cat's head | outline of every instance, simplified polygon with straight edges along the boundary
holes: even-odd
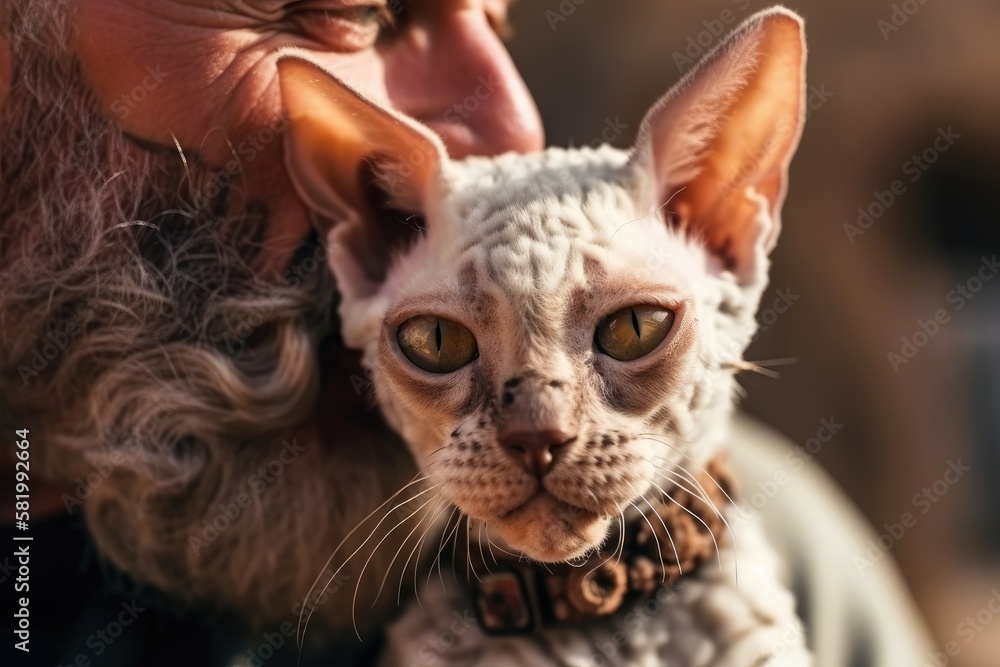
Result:
[[[584,149],[450,161],[438,137],[419,124],[376,107],[315,66],[289,57],[279,63],[285,105],[291,122],[287,142],[289,167],[301,195],[315,211],[328,243],[330,263],[340,288],[344,341],[364,352],[382,410],[443,496],[471,517],[485,521],[510,547],[542,561],[577,558],[605,540],[610,521],[648,492],[673,488],[685,467],[695,471],[722,439],[732,401],[734,368],[755,330],[754,314],[766,282],[767,254],[776,241],[788,167],[803,124],[804,45],[800,18],[777,8],[748,19],[647,112],[632,150]]]

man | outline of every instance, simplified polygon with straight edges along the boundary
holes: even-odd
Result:
[[[334,547],[373,507],[367,499],[387,497],[412,477],[412,463],[372,409],[357,357],[339,345],[331,319],[336,295],[306,209],[294,193],[283,166],[281,106],[275,64],[279,52],[291,46],[374,100],[413,116],[440,133],[453,156],[535,150],[543,145],[537,109],[497,35],[506,25],[506,0],[5,0],[0,10],[0,418],[6,443],[21,429],[29,430],[31,511],[36,566],[31,657],[46,664],[172,664],[195,656],[220,665],[237,653],[249,665],[295,643],[286,630],[297,622],[302,600]],[[350,606],[346,587],[338,600],[310,600],[329,629],[349,628]],[[142,588],[126,590],[84,556],[92,540],[100,557]],[[247,652],[235,637],[246,628],[259,628]],[[359,623],[377,626],[382,613],[366,609]],[[13,459],[4,458],[3,479],[15,479]],[[14,520],[11,494],[4,497],[5,523]],[[72,531],[78,517],[86,516],[87,536]]]

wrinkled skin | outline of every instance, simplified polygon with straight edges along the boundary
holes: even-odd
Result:
[[[417,118],[440,134],[453,157],[536,150],[543,144],[540,122],[534,103],[494,29],[505,21],[505,0],[395,0],[389,3],[353,0],[312,0],[304,3],[281,0],[83,0],[79,2],[76,51],[101,106],[132,136],[168,147],[176,140],[184,149],[197,150],[210,162],[221,167],[234,158],[232,148],[257,140],[263,147],[243,169],[246,187],[279,212],[271,222],[270,263],[280,269],[308,232],[308,215],[293,193],[282,166],[280,141],[267,142],[267,128],[279,126],[282,112],[274,62],[284,47],[298,47],[302,54],[334,73],[369,98]],[[474,92],[484,78],[496,88],[471,115],[448,110]],[[396,23],[395,27],[380,28],[379,9]]]

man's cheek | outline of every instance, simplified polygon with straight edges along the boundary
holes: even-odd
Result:
[[[257,69],[266,65],[267,50],[260,45],[261,37],[252,31],[238,31],[231,34],[184,24],[182,16],[137,13],[131,3],[96,0],[80,4],[77,14],[78,36],[74,46],[85,78],[106,117],[134,137],[165,147],[172,147],[176,140],[185,151],[199,154],[209,163],[223,168],[233,157],[230,145],[259,130],[253,123],[267,123],[280,113],[280,99],[268,73]]]

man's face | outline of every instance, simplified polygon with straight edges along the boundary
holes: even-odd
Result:
[[[281,104],[275,63],[282,50],[292,46],[372,99],[416,118],[440,133],[453,157],[539,149],[543,135],[535,105],[495,31],[506,21],[507,0],[80,0],[77,9],[75,50],[85,76],[105,114],[132,137],[163,146],[178,146],[220,168],[232,163],[246,191],[267,204],[271,212],[265,258],[279,272],[308,232],[307,214],[293,194],[282,164],[281,142],[271,128],[281,128]]]

